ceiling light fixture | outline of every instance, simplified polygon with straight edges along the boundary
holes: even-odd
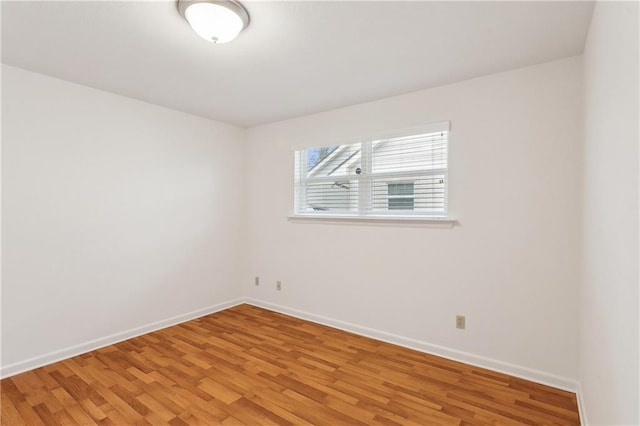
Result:
[[[239,2],[232,0],[178,0],[178,9],[180,13],[188,22],[196,33],[207,41],[214,43],[226,43],[236,38],[239,33],[249,24],[249,16],[246,10]]]

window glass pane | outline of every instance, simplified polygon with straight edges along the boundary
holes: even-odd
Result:
[[[372,178],[372,207],[373,211],[382,212],[388,210],[403,209],[426,213],[443,213],[445,210],[445,174],[439,174],[435,175],[427,175],[412,177],[413,183],[406,183],[407,178]]]
[[[383,140],[374,142],[373,145],[372,168],[372,173],[403,172],[407,172],[419,170],[428,170],[442,168],[446,168],[447,156],[447,144],[445,132],[438,132]]]
[[[299,206],[300,211],[331,212],[348,212],[357,211],[358,205],[358,180],[345,180],[343,179],[330,182],[307,183],[304,188],[306,195],[306,202],[301,200],[304,204]]]
[[[332,146],[330,147],[314,148],[306,150],[307,157],[307,169],[310,170],[314,168],[323,160],[337,148],[337,146]]]
[[[315,148],[306,150],[307,167],[307,177],[349,176],[347,175],[356,176],[355,170],[360,164],[361,144],[350,144],[324,148]]]

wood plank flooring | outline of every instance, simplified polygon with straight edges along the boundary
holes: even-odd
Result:
[[[247,305],[242,305],[8,378],[1,381],[1,425],[140,425],[153,424],[188,425],[300,425],[398,425],[579,424],[575,394],[509,376],[410,350]]]

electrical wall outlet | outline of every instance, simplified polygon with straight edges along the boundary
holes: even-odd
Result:
[[[456,328],[459,329],[465,329],[466,325],[466,321],[465,316],[461,315],[456,315]]]
[[[259,282],[260,280],[258,276],[255,277],[255,283],[254,281],[255,286],[259,286]]]
[[[276,284],[276,288],[279,292],[282,288],[282,285],[281,281],[277,281]]]

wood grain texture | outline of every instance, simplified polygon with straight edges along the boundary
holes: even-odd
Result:
[[[1,381],[1,425],[219,425],[372,425],[438,425],[541,424],[570,425],[579,424],[575,394],[494,372],[396,346],[248,305],[241,305],[224,311],[132,339],[5,379]]]

